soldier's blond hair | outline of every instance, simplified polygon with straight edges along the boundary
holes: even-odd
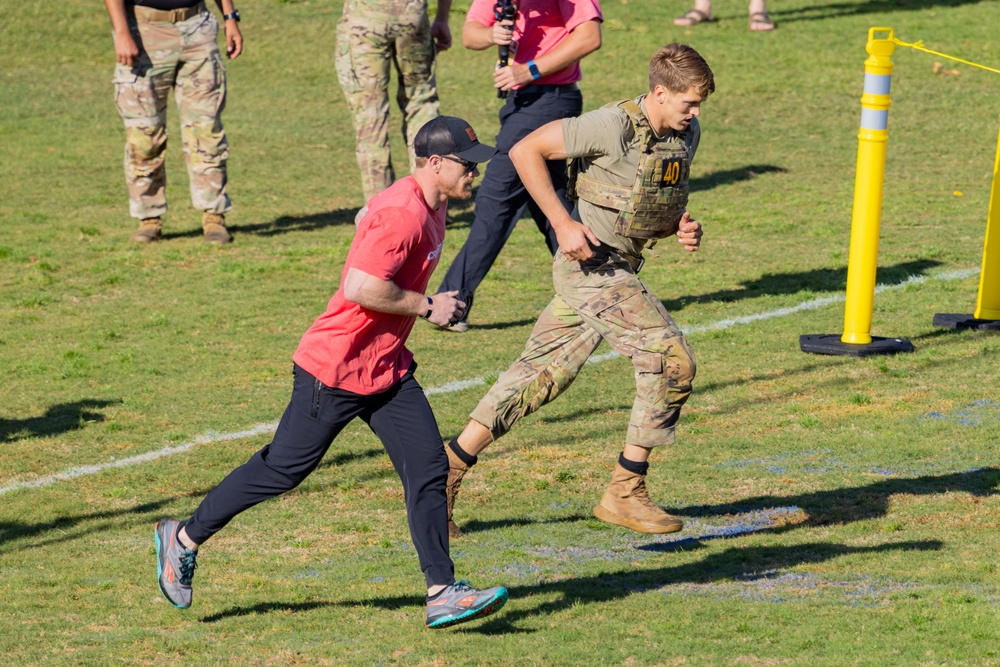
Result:
[[[715,90],[714,75],[704,58],[692,47],[674,42],[660,48],[651,60],[649,67],[650,92],[659,84],[672,94],[683,94],[693,87],[705,98]]]

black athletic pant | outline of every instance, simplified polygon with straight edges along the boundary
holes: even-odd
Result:
[[[475,199],[475,216],[467,240],[450,266],[437,292],[466,289],[470,293],[474,293],[491,268],[511,234],[525,206],[529,208],[537,227],[545,236],[548,249],[554,254],[558,246],[555,234],[546,217],[531,198],[516,171],[508,153],[515,144],[536,129],[553,120],[579,116],[582,111],[582,94],[577,86],[529,86],[523,90],[511,92],[499,113],[501,126],[495,143],[500,152],[488,164]],[[556,191],[568,210],[572,208],[566,201],[567,171],[565,159],[546,162]]]
[[[205,497],[193,515],[185,524],[188,536],[199,545],[220,530],[239,513],[265,500],[295,488],[315,469],[339,432],[357,416],[365,421],[382,442],[402,482],[410,532],[428,586],[454,583],[454,568],[449,553],[445,488],[449,465],[435,417],[421,387],[413,376],[414,363],[402,380],[382,394],[363,395],[325,386],[313,376],[295,365],[292,398],[278,426],[272,442],[231,473]]]

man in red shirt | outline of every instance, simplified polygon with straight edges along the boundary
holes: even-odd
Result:
[[[492,158],[497,149],[481,144],[466,121],[444,115],[425,124],[415,136],[416,169],[412,175],[399,181],[370,200],[367,213],[362,217],[345,263],[340,286],[321,315],[302,338],[294,357],[292,398],[278,426],[273,441],[227,477],[205,497],[191,518],[183,522],[163,518],[155,531],[160,590],[178,608],[190,607],[197,548],[243,510],[296,487],[315,469],[338,433],[357,416],[364,420],[382,442],[402,482],[411,535],[427,585],[427,627],[440,628],[491,614],[501,609],[509,594],[503,586],[477,591],[465,581],[456,582],[449,552],[445,486],[449,468],[434,415],[414,374],[416,366],[405,342],[418,315],[443,327],[462,318],[465,306],[454,291],[427,297],[424,293],[442,252],[448,198],[469,199],[478,164]]]

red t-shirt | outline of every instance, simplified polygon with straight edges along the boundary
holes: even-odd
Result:
[[[521,0],[516,3],[518,8],[511,48],[512,61],[525,64],[550,51],[576,27],[590,20],[603,20],[599,0]],[[474,0],[465,18],[490,27],[496,23],[494,12],[495,0]],[[532,83],[540,85],[559,85],[577,82],[581,79],[580,66],[578,62],[562,70],[545,75]]]
[[[404,345],[417,317],[384,313],[366,309],[346,299],[340,287],[330,300],[325,313],[318,318],[303,336],[293,358],[295,363],[327,385],[364,395],[383,393],[401,379],[411,364],[414,355]],[[382,280],[392,281],[401,289],[423,293],[439,260],[443,245],[447,204],[434,211],[429,207],[419,186],[412,176],[400,180],[370,200],[368,212],[360,222],[346,260],[341,279],[342,286],[350,268],[355,268]]]

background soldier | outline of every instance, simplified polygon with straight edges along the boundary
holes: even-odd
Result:
[[[473,0],[463,27],[462,40],[467,49],[480,50],[500,46],[510,47],[510,65],[494,70],[494,86],[500,91],[511,91],[499,113],[500,130],[495,140],[500,153],[490,162],[476,196],[475,215],[467,240],[451,265],[438,291],[458,291],[471,296],[489,271],[513,230],[524,207],[529,206],[537,226],[546,237],[550,251],[555,252],[557,241],[542,210],[532,200],[507,154],[514,144],[548,122],[579,115],[582,110],[582,96],[578,83],[581,78],[580,60],[600,47],[602,14],[598,0],[519,0],[515,20],[496,21],[493,0]],[[547,163],[549,177],[559,195],[565,200],[566,180],[566,161],[554,160]],[[467,331],[468,325],[464,320],[448,328],[457,332]]]
[[[681,530],[682,522],[651,503],[644,484],[651,449],[673,444],[681,408],[691,393],[696,364],[688,343],[659,300],[636,276],[643,263],[641,252],[646,242],[675,234],[688,252],[698,250],[702,226],[687,213],[689,168],[700,138],[698,119],[701,104],[714,89],[714,74],[694,48],[672,43],[656,52],[649,66],[650,93],[572,118],[550,123],[517,144],[509,153],[530,194],[550,219],[560,243],[552,268],[556,295],[539,318],[520,358],[500,378],[478,405],[461,435],[446,446],[451,464],[448,486],[450,509],[462,479],[482,449],[508,431],[520,419],[555,398],[569,386],[602,338],[633,363],[637,391],[622,451],[610,485],[593,512],[599,519],[646,533],[667,533]],[[550,180],[546,160],[579,158],[576,192],[580,199],[572,217],[565,210]],[[460,534],[452,522],[449,531]]]
[[[415,133],[428,121],[440,115],[435,78],[435,54],[451,47],[451,33],[447,22],[452,0],[439,0],[434,24],[429,24],[426,0],[346,0],[337,29],[336,70],[356,129],[356,153],[365,201],[393,183],[395,176],[391,160],[388,128],[389,120],[388,89],[391,63],[396,67],[399,83],[397,101],[403,114],[403,134],[409,148],[409,165],[411,174],[414,168],[412,144]]]
[[[232,208],[227,191],[226,161],[229,151],[221,119],[226,97],[226,72],[218,50],[218,21],[199,0],[104,0],[113,28],[117,63],[114,80],[117,105],[126,129],[125,170],[130,200],[130,214],[141,221],[139,230],[130,240],[146,244],[161,238],[162,218],[167,210],[165,191],[166,108],[169,89],[174,89],[180,111],[181,133],[189,175],[192,206],[201,212],[205,241],[224,244],[233,240],[226,228],[224,214]],[[243,39],[238,26],[240,17],[231,0],[215,0],[225,20],[227,55],[231,60],[242,53]]]

